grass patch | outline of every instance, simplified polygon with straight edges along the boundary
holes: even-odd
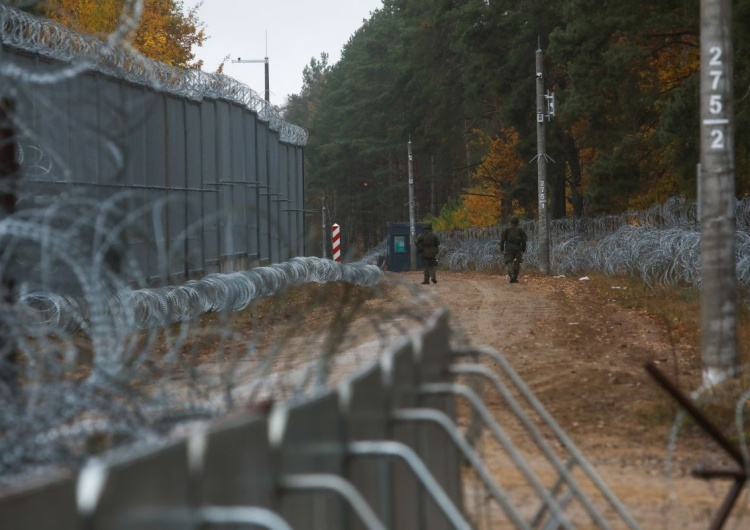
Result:
[[[700,351],[701,329],[700,314],[701,293],[699,289],[686,286],[648,287],[638,278],[621,276],[591,275],[597,281],[592,283],[600,292],[599,294],[617,302],[620,306],[633,310],[643,312],[660,322],[668,329],[675,342],[695,347]],[[750,363],[750,290],[740,287],[737,294],[737,304],[736,325],[738,362],[741,366]]]
[[[682,352],[681,364],[696,367],[698,374],[701,368],[701,290],[686,286],[648,287],[638,278],[621,276],[589,275],[592,279],[591,285],[597,295],[608,299],[627,309],[642,313],[654,319],[667,330],[676,350]],[[737,440],[737,429],[735,419],[736,406],[742,394],[750,388],[750,302],[750,291],[742,287],[737,294],[736,330],[738,363],[741,369],[740,374],[697,398],[700,409],[732,440]],[[673,400],[664,393],[664,400],[641,404],[636,411],[643,422],[657,425],[673,421],[676,410]],[[700,379],[693,378],[690,382],[683,380],[675,381],[687,393],[701,384]],[[689,419],[685,419],[685,426],[689,432],[698,433],[702,431]],[[683,358],[686,351],[689,358]]]
[[[589,275],[597,281],[592,282],[593,287],[599,290],[599,295],[614,301],[625,308],[644,313],[661,323],[669,332],[675,343],[681,343],[700,348],[700,290],[685,286],[648,287],[638,278],[623,276]]]

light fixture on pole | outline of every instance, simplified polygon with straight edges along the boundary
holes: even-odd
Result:
[[[270,104],[270,94],[269,71],[268,44],[267,31],[266,33],[266,55],[264,59],[259,59],[243,60],[238,57],[237,60],[233,60],[232,63],[265,63],[265,101]]]
[[[232,60],[232,63],[265,63],[265,101],[270,103],[270,98],[269,75],[269,59],[267,56],[263,59],[258,59],[244,60],[238,57],[236,60]]]

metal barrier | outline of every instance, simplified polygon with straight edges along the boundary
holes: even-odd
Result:
[[[60,479],[0,497],[0,520],[7,529],[95,530],[224,528],[393,529],[570,528],[585,527],[638,529],[637,523],[521,380],[504,357],[495,350],[451,347],[447,312],[437,312],[421,333],[384,353],[379,362],[364,367],[335,388],[327,388],[311,399],[281,404],[268,411],[258,410],[207,425],[196,433],[163,447],[116,453],[90,462],[75,478]],[[519,496],[519,483],[504,484],[506,477],[484,453],[483,447],[493,441],[529,487]],[[489,381],[505,405],[500,415],[489,408],[476,378]],[[466,424],[471,416],[486,427],[486,432],[469,438],[457,424]],[[551,467],[553,479],[538,476],[540,461]],[[521,434],[515,429],[511,435],[503,423],[513,420],[522,424]],[[530,454],[533,448],[540,450],[540,459]]]
[[[280,119],[280,112],[258,97],[250,88],[223,75],[176,69],[112,47],[56,24],[0,4],[2,77],[6,92],[13,93],[15,109],[12,119],[15,148],[22,176],[17,190],[18,211],[38,220],[44,230],[72,227],[81,248],[93,247],[91,255],[106,254],[127,282],[162,281],[171,278],[202,276],[211,272],[231,272],[284,261],[304,254],[303,161],[307,132]]]

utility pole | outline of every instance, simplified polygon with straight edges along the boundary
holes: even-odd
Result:
[[[735,372],[737,365],[736,340],[736,318],[735,193],[734,138],[733,116],[734,112],[733,91],[732,0],[700,0],[701,31],[700,135],[701,141],[700,174],[701,286],[701,347],[704,385],[714,385]]]
[[[416,266],[416,230],[415,211],[414,188],[413,167],[412,144],[411,140],[409,137],[408,146],[408,183],[410,228],[410,270],[415,270]]]
[[[539,262],[540,272],[546,276],[550,273],[549,253],[549,242],[547,196],[546,144],[545,129],[545,117],[549,120],[554,113],[554,95],[545,95],[544,90],[543,61],[543,54],[540,44],[536,52],[536,71],[537,147],[538,180],[538,232]],[[545,115],[545,99],[547,100],[549,110]]]
[[[322,202],[322,207],[321,211],[322,215],[322,258],[327,259],[327,237],[326,218],[326,214],[325,197],[323,197]]]

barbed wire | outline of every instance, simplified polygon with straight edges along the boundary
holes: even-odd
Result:
[[[550,222],[550,271],[554,274],[583,274],[596,271],[611,275],[620,274],[637,276],[648,286],[686,285],[696,288],[700,286],[700,233],[697,221],[697,207],[695,203],[688,203],[684,197],[677,196],[647,210],[625,213],[621,215],[592,218],[558,219]],[[500,243],[502,225],[488,228],[437,232],[441,240],[439,263],[449,270],[459,271],[500,269],[502,262]],[[738,281],[744,285],[750,285],[750,197],[736,201],[736,266]],[[525,220],[520,224],[528,234],[528,246],[523,258],[526,265],[539,269],[539,250],[536,221]],[[366,254],[369,263],[385,263],[387,246],[384,241]]]
[[[239,271],[176,281],[175,270],[186,270],[185,243],[208,226],[221,226],[221,236],[233,242],[232,225],[220,223],[229,211],[205,211],[186,199],[186,193],[160,188],[158,193],[136,189],[120,192],[118,186],[129,160],[111,123],[132,127],[124,118],[128,109],[113,107],[101,122],[75,110],[88,96],[83,72],[93,71],[194,100],[221,99],[246,105],[286,142],[305,145],[307,132],[282,120],[279,112],[248,87],[224,75],[175,69],[137,55],[128,43],[143,1],[127,0],[117,29],[104,42],[0,4],[0,29],[7,60],[0,62],[0,72],[7,94],[46,118],[39,121],[9,115],[19,172],[0,180],[0,191],[17,197],[15,208],[0,220],[0,328],[0,482],[13,482],[18,474],[43,473],[46,466],[76,469],[87,458],[117,446],[165,439],[181,428],[265,400],[281,400],[318,391],[360,364],[373,361],[392,339],[427,321],[428,311],[418,306],[419,294],[383,308],[366,303],[382,289],[383,270],[365,263],[342,263],[310,257]],[[75,136],[63,153],[41,148],[41,130],[59,127]],[[187,225],[176,235],[167,226],[170,205],[183,213]],[[111,187],[90,189],[77,184],[91,181]],[[41,194],[35,178],[53,182]],[[89,146],[105,144],[94,156],[87,156]],[[282,239],[288,236],[280,226],[268,226]],[[312,314],[318,325],[302,330]],[[152,284],[156,276],[169,285]],[[131,120],[146,119],[138,113]]]
[[[28,246],[41,242],[77,275],[82,297],[30,289],[35,285],[48,286],[37,279],[22,284],[17,304],[0,303],[0,321],[7,324],[2,344],[12,344],[20,354],[23,386],[15,391],[0,383],[0,481],[14,474],[49,465],[74,468],[91,455],[118,445],[167,438],[176,425],[217,417],[238,406],[310,391],[329,382],[332,359],[348,348],[346,338],[351,321],[364,315],[386,344],[385,315],[369,307],[366,311],[357,296],[340,298],[329,293],[332,284],[378,288],[385,275],[380,268],[360,262],[344,264],[311,256],[236,273],[214,274],[181,285],[127,290],[107,276],[105,264],[96,265],[74,231],[56,230],[12,218],[0,221],[0,240]],[[329,308],[333,299],[340,317],[309,332],[303,345],[293,342],[307,313]],[[296,286],[327,284],[318,294],[300,303],[284,299]],[[428,317],[407,307],[390,309],[391,313],[418,322]],[[397,334],[405,333],[411,325],[404,320]],[[269,299],[266,309],[257,309],[258,300]],[[235,318],[246,318],[243,325],[234,325]],[[370,361],[380,345],[365,355]]]
[[[358,263],[343,264],[317,258],[295,258],[285,263],[225,274],[212,274],[177,285],[154,287],[131,285],[129,278],[144,277],[138,263],[123,244],[137,217],[160,217],[163,204],[156,200],[131,212],[122,196],[102,201],[80,197],[66,191],[65,196],[40,199],[30,194],[21,198],[34,205],[0,221],[0,267],[16,288],[15,304],[0,296],[0,322],[5,323],[0,358],[12,348],[19,353],[21,388],[0,384],[0,481],[14,481],[15,473],[43,472],[46,466],[77,468],[85,459],[119,445],[163,439],[191,423],[215,417],[259,401],[315,392],[333,381],[336,363],[356,364],[358,353],[352,353],[351,334],[364,335],[351,324],[363,315],[381,343],[396,334],[404,334],[428,316],[421,303],[424,294],[414,289],[395,306],[375,307],[356,295],[337,296],[329,291],[358,285],[376,289],[382,285],[385,241]],[[171,68],[133,53],[126,40],[127,22],[105,43],[0,4],[3,44],[63,62],[59,64],[40,62],[27,69],[12,61],[0,61],[0,74],[26,88],[42,83],[53,84],[92,70],[195,100],[219,98],[247,106],[286,142],[305,146],[307,132],[282,120],[279,111],[246,86],[226,76]],[[676,198],[646,211],[594,219],[555,220],[550,225],[552,270],[564,274],[598,270],[640,275],[648,284],[700,283],[695,206]],[[498,268],[502,255],[499,249],[500,227],[439,235],[443,241],[440,264],[455,271]],[[750,282],[749,203],[738,202],[738,278]],[[49,163],[32,144],[18,155],[26,171],[49,173]],[[326,309],[336,317],[300,334],[306,316]],[[531,241],[525,258],[530,266],[539,266],[534,222],[524,222]],[[325,290],[294,294],[291,288],[325,283]],[[162,248],[155,259],[166,268],[170,255]],[[139,0],[129,0],[125,12],[136,13]],[[141,236],[155,242],[161,236],[155,231]]]
[[[346,264],[315,257],[297,257],[283,263],[233,273],[219,274],[210,274],[200,279],[188,281],[183,285],[138,289],[125,289],[114,294],[107,305],[113,327],[129,329],[162,328],[175,323],[193,320],[206,312],[242,311],[259,298],[272,295],[284,289],[312,282],[323,283],[342,281],[355,285],[370,286],[378,285],[383,279],[383,270],[365,263],[352,263]],[[91,314],[84,299],[54,293],[36,291],[23,293],[18,300],[19,306],[39,322],[66,331],[77,331],[84,325]]]
[[[133,226],[142,218],[154,218],[153,233],[140,233],[145,240],[158,241],[160,219],[167,199],[149,202],[132,209],[132,192],[123,192],[105,200],[70,194],[54,197],[0,219],[0,269],[14,287],[14,295],[0,295],[0,322],[3,326],[0,351],[0,482],[16,480],[19,474],[40,473],[48,466],[76,469],[89,457],[117,446],[169,439],[179,429],[264,400],[283,400],[331,386],[338,372],[350,373],[352,368],[373,360],[393,340],[428,320],[429,310],[421,307],[418,290],[400,302],[383,307],[368,305],[362,291],[336,292],[358,286],[376,298],[386,273],[379,267],[362,262],[342,263],[315,257],[297,257],[285,262],[238,272],[210,274],[174,285],[152,286],[128,278],[147,278],[128,243]],[[5,357],[12,351],[18,353],[18,387],[8,384]],[[170,271],[169,249],[156,244],[153,259]],[[314,328],[300,331],[310,315],[333,314]],[[177,247],[190,234],[182,234],[174,243]],[[197,219],[195,229],[209,220]]]
[[[268,124],[270,129],[279,133],[281,141],[300,146],[306,145],[308,137],[306,129],[283,121],[280,109],[272,105],[249,87],[225,74],[180,69],[143,57],[130,46],[125,38],[127,31],[122,24],[103,42],[91,36],[80,34],[54,21],[37,17],[0,3],[0,28],[3,45],[16,48],[57,60],[60,64],[35,64],[33,68],[26,68],[13,61],[0,61],[0,75],[23,84],[54,84],[92,70],[141,85],[196,101],[209,98],[225,100],[243,105],[257,114],[260,120]],[[131,0],[124,6],[122,21],[134,23],[128,13],[137,11],[142,0]]]

